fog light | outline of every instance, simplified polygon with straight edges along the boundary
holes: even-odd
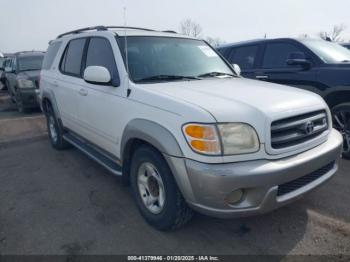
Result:
[[[242,200],[243,194],[244,194],[243,189],[239,189],[232,191],[225,199],[226,202],[231,205],[236,204]]]

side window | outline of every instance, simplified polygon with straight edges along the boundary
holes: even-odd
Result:
[[[107,39],[103,38],[99,38],[95,37],[97,38],[91,38],[90,40],[86,57],[86,67],[91,66],[102,66],[108,69],[111,75],[112,81],[115,82],[111,84],[118,84],[119,82],[119,77],[115,60],[112,48],[110,43]]]
[[[71,40],[66,48],[63,58],[61,62],[60,68],[62,72],[71,75],[76,76],[80,76],[81,74],[81,66],[84,50],[86,39],[82,38],[80,39]]]
[[[16,58],[12,58],[10,66],[12,69],[12,70],[16,71],[17,70],[16,65]]]
[[[229,61],[232,64],[237,64],[243,69],[252,69],[254,66],[258,50],[258,47],[259,46],[255,45],[253,46],[239,47],[235,48],[232,51],[230,56]]]
[[[291,44],[287,43],[273,43],[271,44],[267,44],[263,60],[263,68],[267,69],[272,68],[270,69],[277,68],[283,68],[292,67],[286,64],[286,62],[289,57],[291,53],[297,52],[301,51],[295,46]]]
[[[53,62],[62,43],[63,42],[53,42],[49,47],[45,55],[43,62],[42,69],[43,69],[47,70],[51,68]]]

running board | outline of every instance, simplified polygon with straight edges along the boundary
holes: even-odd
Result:
[[[113,174],[119,176],[123,175],[122,174],[122,169],[120,165],[119,165],[114,161],[105,155],[86,143],[85,143],[78,138],[73,134],[69,133],[63,134],[63,138],[68,142],[80,150],[84,153],[89,157],[104,167]]]

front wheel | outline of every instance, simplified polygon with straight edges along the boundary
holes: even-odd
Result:
[[[350,159],[350,104],[340,104],[332,108],[333,122],[333,124],[334,128],[338,130],[342,135],[344,140],[343,145],[343,150],[342,157],[346,159]]]
[[[186,223],[191,219],[193,212],[187,205],[178,188],[171,171],[162,155],[157,150],[150,146],[142,146],[136,150],[132,158],[130,178],[134,197],[141,214],[150,225],[160,230],[169,230],[178,228]]]
[[[18,112],[21,113],[25,113],[26,111],[24,107],[23,101],[21,96],[18,92],[18,90],[15,96],[16,97],[15,100]]]

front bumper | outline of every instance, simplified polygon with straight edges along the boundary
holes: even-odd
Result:
[[[39,102],[38,104],[36,89],[20,89],[22,90],[18,90],[19,94],[21,97],[23,103],[23,107],[27,109],[32,108],[38,108],[39,106]]]
[[[341,136],[336,130],[332,130],[326,142],[312,149],[300,154],[277,160],[259,160],[243,162],[223,164],[207,164],[185,159],[185,164],[189,185],[185,185],[183,173],[181,178],[176,178],[180,188],[190,206],[201,213],[216,217],[227,218],[260,214],[273,210],[294,200],[322,184],[334,175],[338,168],[338,163],[341,153],[343,140]],[[280,185],[314,173],[328,165],[329,168],[320,176],[310,182],[297,187],[290,192],[278,196],[278,189]],[[232,205],[228,204],[225,199],[232,191],[238,189],[243,189],[244,195],[242,199],[239,203]],[[171,164],[173,171],[175,166]]]

